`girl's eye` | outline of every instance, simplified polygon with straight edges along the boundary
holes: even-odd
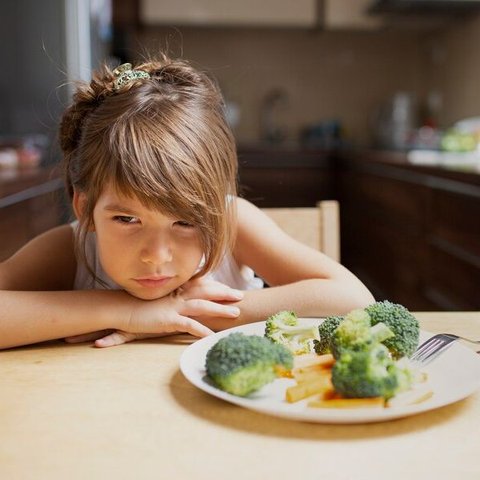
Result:
[[[119,223],[130,224],[138,223],[138,219],[136,217],[130,216],[115,216],[113,220]]]
[[[186,221],[180,220],[175,222],[175,225],[177,225],[183,228],[194,228],[194,225]]]

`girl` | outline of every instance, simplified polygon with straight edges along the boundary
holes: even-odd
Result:
[[[51,230],[34,239],[0,266],[0,302],[2,309],[0,328],[0,349],[59,338],[75,341],[95,340],[98,347],[113,346],[139,338],[185,332],[201,337],[222,329],[261,320],[282,309],[295,310],[300,316],[319,316],[342,313],[375,301],[361,282],[346,269],[321,253],[308,248],[289,237],[257,208],[236,195],[237,160],[234,140],[225,120],[221,94],[212,79],[183,62],[163,58],[133,67],[126,63],[112,72],[106,66],[87,84],[80,85],[61,122],[60,135],[66,182],[77,221]],[[262,289],[264,279],[272,288]]]

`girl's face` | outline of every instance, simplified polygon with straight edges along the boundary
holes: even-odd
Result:
[[[145,300],[157,299],[170,293],[190,279],[196,273],[202,258],[202,251],[199,231],[197,227],[188,223],[184,219],[171,217],[146,207],[135,197],[129,198],[118,192],[110,185],[101,194],[94,209],[93,215],[100,260],[103,268],[110,278],[132,295]]]

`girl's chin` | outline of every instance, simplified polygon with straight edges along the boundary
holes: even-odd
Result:
[[[152,289],[150,290],[152,291],[146,290],[139,291],[138,289],[132,290],[134,289],[125,289],[126,292],[135,297],[142,300],[157,300],[161,298],[165,297],[172,293],[176,289],[166,289],[161,291]]]

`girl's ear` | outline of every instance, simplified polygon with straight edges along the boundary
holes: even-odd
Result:
[[[74,213],[78,221],[79,220],[81,219],[84,213],[86,203],[87,199],[85,194],[82,192],[80,192],[75,189],[73,194],[72,205]]]
[[[87,197],[85,193],[75,190],[73,194],[72,204],[73,210],[77,220],[81,220],[84,215],[87,201]],[[90,230],[94,230],[93,226],[88,229]]]

